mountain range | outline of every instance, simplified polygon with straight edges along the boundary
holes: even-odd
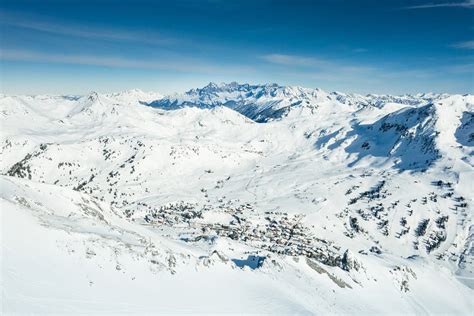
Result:
[[[215,84],[169,96],[136,90],[110,94],[91,93],[84,96],[20,96],[0,95],[1,136],[2,298],[4,312],[76,313],[190,313],[297,313],[306,314],[425,313],[468,314],[473,312],[474,242],[474,96],[431,93],[399,96],[350,94],[274,84],[253,85],[235,83]]]

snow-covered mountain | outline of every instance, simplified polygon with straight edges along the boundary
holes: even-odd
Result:
[[[285,116],[292,108],[305,106],[308,107],[314,107],[328,100],[328,94],[318,89],[310,89],[298,87],[289,87],[276,84],[253,85],[247,84],[240,84],[233,82],[228,84],[223,83],[219,85],[211,83],[204,87],[199,89],[192,89],[182,94],[177,94],[163,98],[149,104],[151,106],[168,110],[186,107],[211,108],[222,106],[230,108],[244,115],[257,122],[265,122]]]
[[[448,94],[426,93],[421,93],[414,95],[407,94],[399,96],[391,95],[385,95],[369,94],[364,96],[357,94],[347,94],[339,92],[332,92],[330,97],[334,98],[340,102],[345,104],[352,105],[382,107],[389,103],[407,105],[415,106],[434,102],[437,100],[445,98],[450,96]]]
[[[78,96],[0,96],[1,124],[2,299],[4,312],[161,313],[177,312],[214,313],[430,313],[469,314],[473,311],[474,227],[472,220],[474,197],[474,95],[425,94],[398,96],[357,95],[272,84],[258,85],[230,83],[193,89],[181,95],[165,96],[133,90],[121,93]]]
[[[319,89],[312,89],[295,86],[281,86],[277,84],[265,84],[261,85],[239,84],[237,82],[217,84],[212,82],[202,88],[192,89],[182,94],[174,94],[149,103],[150,106],[170,110],[186,107],[213,108],[219,106],[224,106],[232,109],[244,115],[257,122],[266,122],[286,116],[291,109],[303,107],[312,109],[329,104],[335,101],[356,108],[369,106],[381,108],[388,104],[395,104],[415,106],[432,103],[437,100],[448,97],[448,94],[424,94],[396,96],[388,95],[377,95],[371,94],[364,96],[356,94],[346,94],[338,92],[327,93]]]
[[[122,103],[131,104],[139,102],[147,103],[161,99],[164,96],[159,93],[155,92],[145,92],[139,89],[132,89],[130,90],[124,91],[116,93],[107,94],[107,98],[108,97],[115,100],[119,103],[124,104]]]

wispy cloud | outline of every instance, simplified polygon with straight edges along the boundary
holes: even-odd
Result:
[[[474,72],[474,63],[469,63],[467,64],[462,64],[446,67],[446,71],[457,74],[465,74],[465,73],[469,74],[473,74]]]
[[[473,9],[474,7],[474,0],[467,0],[469,1],[455,2],[435,3],[430,3],[419,5],[404,7],[404,9],[423,9],[440,8],[453,7],[464,8]]]
[[[283,78],[290,77],[308,80],[323,88],[353,91],[355,86],[361,92],[374,92],[409,93],[424,90],[446,91],[450,89],[453,81],[453,76],[463,76],[473,70],[473,63],[421,68],[415,68],[393,63],[377,64],[363,64],[352,61],[293,55],[269,54],[260,57],[277,67],[272,70]],[[432,85],[427,89],[427,84]]]
[[[358,73],[370,71],[374,70],[374,67],[355,64],[349,64],[334,60],[324,59],[326,58],[311,57],[295,55],[277,54],[268,54],[259,57],[267,62],[268,62],[273,64],[295,68],[302,67],[309,69],[318,69],[331,70],[335,72],[345,72]]]
[[[470,40],[472,41],[467,41],[456,43],[451,45],[451,47],[455,48],[464,49],[474,49],[474,40]]]
[[[173,60],[165,60],[159,61],[127,58],[116,56],[72,55],[62,54],[53,54],[35,51],[12,49],[8,49],[0,48],[0,60],[11,61],[36,62],[53,63],[67,64],[88,65],[118,68],[133,68],[157,70],[165,70],[181,72],[216,73],[227,73],[234,74],[253,71],[253,69],[244,65],[237,65],[233,66],[225,65],[221,66],[198,60],[192,60],[181,58],[177,61]]]
[[[327,61],[320,59],[311,57],[299,56],[295,55],[277,54],[268,54],[259,57],[265,61],[276,64],[290,66],[322,66],[327,65]]]
[[[147,44],[165,45],[176,44],[182,44],[183,40],[163,35],[157,32],[152,32],[145,30],[129,31],[117,29],[109,29],[101,27],[94,27],[83,25],[68,24],[55,21],[49,21],[36,16],[27,18],[24,16],[13,13],[0,11],[0,24],[41,32],[60,35],[90,39],[94,39],[111,41],[132,42],[137,42]]]

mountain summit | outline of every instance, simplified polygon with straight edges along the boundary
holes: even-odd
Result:
[[[320,89],[313,89],[294,86],[282,86],[275,83],[265,84],[240,84],[236,82],[216,84],[212,82],[202,88],[192,89],[182,94],[174,94],[149,103],[150,106],[169,110],[187,107],[209,108],[224,106],[234,110],[257,122],[266,122],[278,119],[289,114],[292,109],[304,107],[310,109],[314,109],[322,105],[336,102],[357,108],[371,106],[380,108],[389,103],[408,105],[415,105],[426,104],[447,96],[446,94],[427,94],[395,96],[389,95],[375,95],[371,94],[364,96],[356,94],[346,94],[338,92],[328,93]]]
[[[305,106],[311,107],[326,100],[328,94],[321,90],[289,86],[281,86],[275,83],[271,84],[252,85],[248,84],[239,84],[235,82],[219,84],[211,83],[204,87],[196,89],[192,89],[184,93],[165,97],[148,105],[164,109],[176,109],[186,107],[211,108],[218,106],[224,106],[232,109],[244,115],[257,122],[266,122],[286,116],[292,108]]]

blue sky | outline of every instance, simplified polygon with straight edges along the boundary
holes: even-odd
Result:
[[[474,93],[474,0],[359,1],[339,0],[316,1],[222,0],[127,1],[23,0],[1,0],[0,5],[0,25],[1,89],[3,93],[16,94],[59,93],[81,94],[91,91],[107,92],[135,88],[170,93],[204,85],[209,82],[228,82],[233,81],[255,83],[273,82],[349,92],[370,93],[404,93],[423,92]]]

